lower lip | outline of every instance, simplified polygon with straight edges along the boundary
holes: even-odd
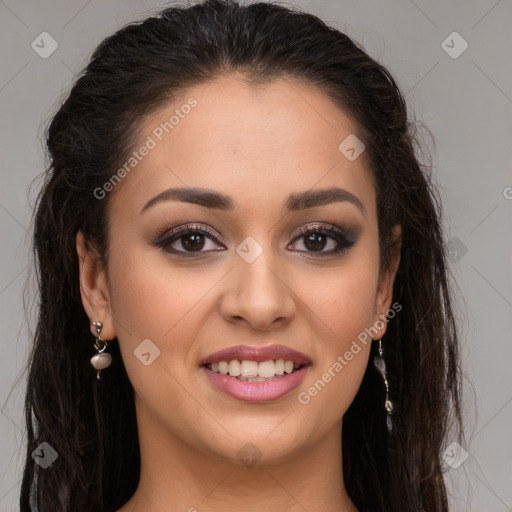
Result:
[[[243,381],[231,376],[214,372],[205,366],[201,367],[205,372],[211,383],[221,391],[230,396],[243,401],[252,402],[264,402],[276,400],[285,396],[298,386],[305,376],[310,366],[306,365],[299,369],[276,380],[263,382],[255,382]]]

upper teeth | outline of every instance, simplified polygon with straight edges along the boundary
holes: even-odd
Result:
[[[290,361],[286,361],[282,359],[275,360],[269,360],[261,362],[246,360],[240,361],[235,359],[230,361],[222,361],[215,363],[208,364],[212,371],[226,375],[228,374],[233,377],[242,376],[249,377],[254,376],[267,377],[271,377],[285,373],[292,373],[295,368],[299,368],[300,364]]]

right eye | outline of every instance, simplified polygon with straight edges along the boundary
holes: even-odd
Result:
[[[208,227],[197,225],[185,225],[170,231],[166,231],[164,236],[159,237],[155,245],[161,248],[165,251],[174,254],[179,254],[187,257],[191,256],[193,257],[206,252],[212,252],[203,250],[206,244],[206,239],[212,241],[217,241],[216,235]],[[214,248],[211,250],[220,250]]]

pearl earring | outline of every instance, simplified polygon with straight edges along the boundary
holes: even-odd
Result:
[[[94,343],[94,348],[99,352],[91,358],[91,363],[93,367],[97,370],[97,379],[100,380],[100,371],[110,366],[112,361],[112,356],[108,353],[103,353],[107,347],[107,341],[100,337],[101,331],[103,327],[102,323],[94,320],[91,324],[95,326],[97,334],[97,337]]]

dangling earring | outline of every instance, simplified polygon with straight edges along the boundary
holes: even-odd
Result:
[[[102,323],[97,321],[93,321],[92,324],[96,327],[97,337],[94,343],[94,348],[99,352],[91,358],[91,363],[93,367],[97,370],[97,379],[100,380],[100,371],[110,366],[112,359],[111,353],[103,353],[107,347],[107,341],[101,338],[100,334],[103,327]]]
[[[389,387],[386,370],[386,365],[383,356],[382,341],[383,340],[379,339],[379,349],[378,347],[379,355],[375,356],[374,360],[374,364],[377,369],[383,378],[386,390],[385,404],[385,408],[387,415],[386,420],[388,432],[392,432],[392,421],[391,416],[393,409],[393,405],[389,398]]]

